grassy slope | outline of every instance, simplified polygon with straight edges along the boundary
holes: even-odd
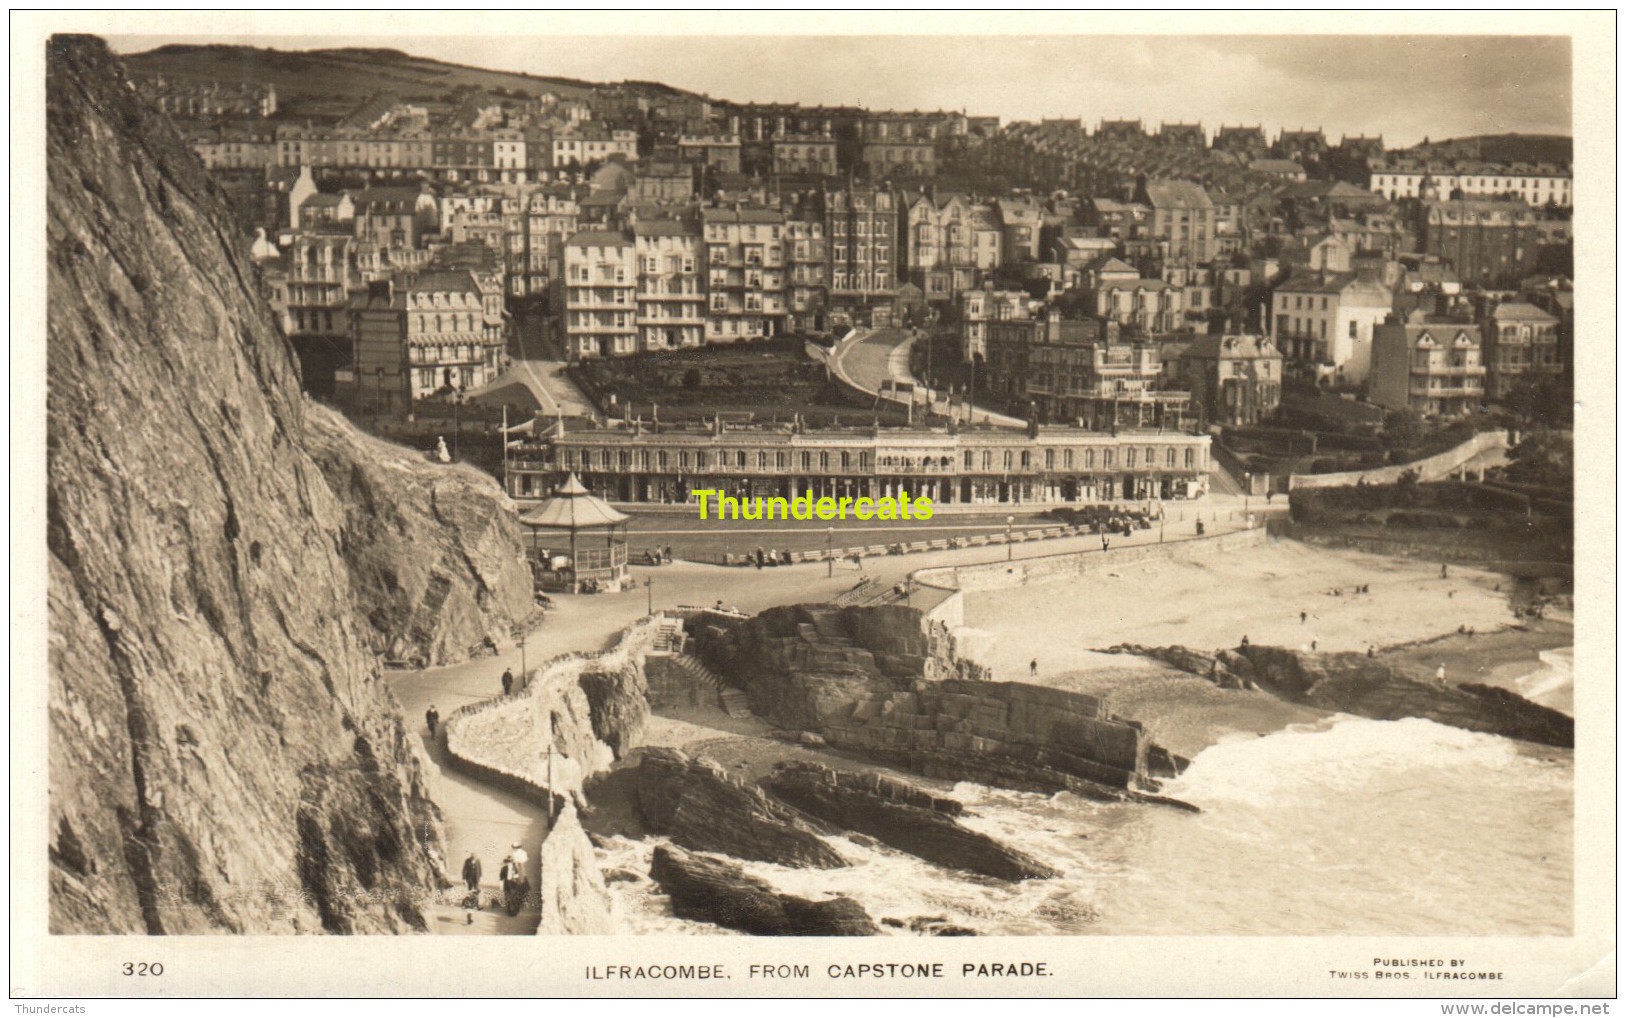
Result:
[[[173,45],[123,58],[135,74],[159,74],[179,80],[216,81],[231,88],[243,83],[274,85],[284,101],[345,95],[354,102],[379,89],[392,89],[404,98],[438,96],[457,87],[471,85],[487,91],[498,88],[537,94],[548,90],[567,98],[581,98],[593,90],[595,83],[476,68],[411,56],[396,50],[351,48],[294,52],[230,45],[190,46]],[[656,93],[665,87],[649,85],[640,90]]]

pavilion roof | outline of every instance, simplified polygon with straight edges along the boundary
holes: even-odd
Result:
[[[521,515],[520,522],[533,528],[575,531],[580,530],[607,528],[627,521],[629,517],[590,493],[572,473],[553,495],[535,508]]]

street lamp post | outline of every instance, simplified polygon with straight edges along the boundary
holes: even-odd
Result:
[[[1013,559],[1014,550],[1012,544],[1012,526],[1014,522],[1014,516],[1008,515],[1006,519],[1006,532],[1007,556],[1008,561]]]
[[[827,527],[827,548],[826,552],[827,562],[827,577],[833,577],[833,527]]]

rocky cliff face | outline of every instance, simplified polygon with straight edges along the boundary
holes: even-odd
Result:
[[[533,596],[516,513],[494,480],[471,467],[428,464],[418,452],[359,433],[336,413],[318,405],[305,407],[305,447],[345,510],[339,544],[363,611],[377,637],[375,645],[389,658],[428,666],[464,661],[485,642],[500,643],[510,639],[514,622],[533,610]]]
[[[516,604],[503,529],[463,498],[479,485],[429,479],[430,463],[414,471],[302,401],[294,357],[271,321],[220,192],[167,121],[143,108],[108,49],[96,39],[57,37],[48,52],[48,423],[50,928],[62,933],[401,932],[424,928],[416,903],[438,880],[438,824],[374,654],[400,627],[377,624],[385,590],[409,603],[419,564],[385,565],[411,543],[409,517],[476,528],[433,548],[430,577],[456,546],[466,561],[441,570],[452,620],[420,642],[424,656],[453,657]],[[398,526],[395,546],[359,524],[371,518]],[[388,507],[396,482],[416,508]],[[493,483],[474,506],[501,498]]]

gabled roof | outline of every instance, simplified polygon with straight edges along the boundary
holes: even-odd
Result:
[[[1115,257],[1107,257],[1103,263],[1091,267],[1096,273],[1135,274],[1138,278],[1138,269]]]
[[[1176,180],[1150,181],[1145,185],[1146,197],[1154,207],[1181,207],[1203,209],[1212,209],[1212,201],[1202,186],[1192,181]]]
[[[1543,324],[1556,324],[1558,319],[1546,311],[1531,303],[1520,301],[1508,301],[1497,306],[1491,316],[1499,321],[1525,321]]]
[[[567,246],[582,247],[623,247],[631,245],[631,241],[622,231],[594,230],[589,230],[576,233],[570,236],[566,242]]]
[[[634,225],[633,230],[636,236],[645,237],[699,237],[699,230],[688,222],[672,219],[650,219],[640,221]]]
[[[1181,354],[1181,359],[1198,359],[1215,360],[1221,357],[1250,358],[1269,358],[1282,356],[1274,344],[1266,337],[1254,335],[1204,335],[1191,342]]]

